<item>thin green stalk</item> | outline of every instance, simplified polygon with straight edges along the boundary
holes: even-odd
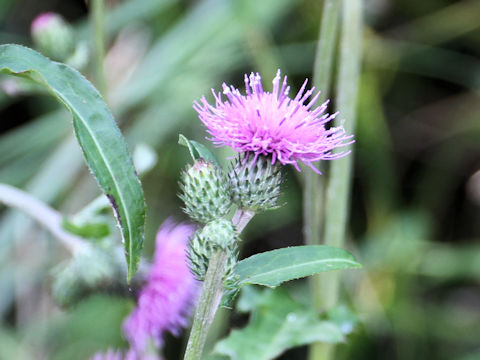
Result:
[[[327,99],[331,84],[331,77],[335,46],[337,38],[339,18],[340,0],[325,0],[323,6],[321,21],[320,25],[318,45],[316,51],[313,73],[313,84],[317,90],[322,91],[318,101],[321,103]],[[304,232],[305,240],[308,245],[317,245],[321,243],[322,222],[324,211],[324,190],[325,186],[324,179],[308,168],[305,172],[303,195]],[[321,311],[321,280],[320,276],[316,275],[309,278],[312,303],[315,310]],[[318,347],[322,344],[314,343],[310,346],[309,353],[309,359],[314,360],[317,358]]]
[[[94,52],[95,74],[96,81],[96,85],[100,93],[106,98],[106,83],[104,73],[105,38],[104,29],[104,0],[92,0],[91,11],[91,19],[93,31]]]
[[[203,350],[211,323],[212,323],[222,295],[223,285],[223,278],[228,255],[227,251],[222,250],[214,253],[209,262],[207,273],[206,273],[201,295],[195,312],[194,319],[184,359],[187,360],[200,360],[202,355]]]
[[[337,107],[340,114],[336,120],[336,125],[343,125],[347,133],[353,133],[355,129],[357,94],[361,61],[362,13],[362,0],[343,0],[342,11],[342,29],[340,46],[339,73],[337,83]],[[353,154],[337,160],[331,163],[326,200],[325,232],[325,244],[330,246],[343,247],[345,240],[348,216],[352,174]],[[322,274],[320,306],[325,309],[330,309],[337,303],[339,295],[339,273]],[[330,344],[323,344],[316,350],[315,360],[328,360],[334,357],[334,346]]]
[[[313,75],[313,84],[317,90],[323,91],[318,100],[321,103],[326,100],[329,92],[334,54],[335,45],[338,31],[338,23],[340,4],[340,0],[325,0],[324,2],[319,33],[319,39],[315,59]],[[309,245],[319,245],[321,241],[320,235],[321,233],[324,208],[324,184],[323,177],[319,176],[311,168],[305,168],[304,172],[303,203],[304,230],[305,242]],[[319,276],[313,276],[309,278],[312,298],[312,303],[315,309],[320,310],[319,299],[320,289]]]
[[[325,0],[323,8],[320,28],[318,45],[316,50],[313,75],[313,85],[322,92],[318,100],[319,103],[325,101],[328,96],[331,83],[332,68],[335,46],[337,40],[340,5],[340,0]]]
[[[213,254],[209,261],[209,264],[203,285],[201,295],[196,309],[192,326],[185,354],[184,360],[200,360],[207,337],[209,329],[212,323],[219,305],[223,292],[223,279],[225,271],[225,266],[229,255],[227,251],[220,250]],[[239,233],[240,233],[252,218],[255,213],[247,210],[238,209],[234,215],[232,221]]]
[[[256,213],[250,210],[239,209],[241,208],[237,209],[232,219],[232,222],[235,226],[238,233],[241,233],[248,223],[253,217]]]

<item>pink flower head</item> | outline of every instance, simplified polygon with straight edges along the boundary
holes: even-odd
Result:
[[[31,31],[32,33],[36,33],[43,30],[43,29],[48,27],[52,22],[53,21],[59,21],[60,18],[61,20],[61,16],[53,12],[46,12],[39,15],[32,21],[31,26]]]
[[[156,238],[156,247],[152,266],[145,286],[140,292],[137,306],[125,321],[123,327],[124,333],[133,348],[139,351],[143,351],[150,340],[159,348],[162,344],[162,335],[164,331],[168,331],[175,335],[179,333],[181,328],[187,325],[190,312],[196,299],[198,284],[191,273],[187,264],[186,249],[188,240],[194,231],[194,226],[185,224],[176,224],[168,219],[158,230]]]
[[[216,146],[228,146],[238,152],[250,152],[255,154],[255,158],[261,155],[272,157],[272,163],[279,161],[282,165],[291,164],[300,172],[299,161],[319,172],[311,163],[321,160],[333,160],[347,155],[350,151],[346,151],[333,154],[331,150],[351,144],[353,135],[346,135],[343,127],[335,127],[325,128],[325,124],[334,119],[337,113],[333,114],[324,113],[327,108],[328,100],[316,109],[311,110],[320,93],[318,92],[309,102],[305,102],[314,92],[314,88],[305,92],[307,79],[293,100],[288,95],[290,88],[287,84],[287,78],[285,75],[282,84],[279,69],[273,81],[273,89],[271,93],[264,91],[260,75],[252,73],[245,77],[246,95],[242,95],[235,87],[223,84],[223,93],[228,100],[223,101],[221,94],[212,90],[215,101],[215,106],[210,105],[204,97],[199,102],[195,102],[194,107]]]

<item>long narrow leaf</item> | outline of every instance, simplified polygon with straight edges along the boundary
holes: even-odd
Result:
[[[251,284],[261,285],[271,287],[275,287],[284,282],[308,276],[322,272],[336,270],[361,267],[351,254],[342,249],[328,246],[317,245],[315,246],[300,246],[283,248],[254,255],[239,262],[236,266],[234,271],[239,278],[239,282],[240,286]]]
[[[143,242],[145,215],[145,205],[142,188],[134,169],[125,141],[110,112],[96,89],[77,71],[63,64],[51,61],[34,50],[18,45],[1,45],[0,50],[0,72],[33,80],[45,86],[73,115],[73,124],[76,136],[88,165],[103,191],[109,199],[121,228],[126,254],[129,280],[137,268]]]

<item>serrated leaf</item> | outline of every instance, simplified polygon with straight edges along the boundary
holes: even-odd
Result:
[[[214,351],[219,354],[228,356],[233,360],[267,360],[275,358],[287,350],[291,348],[316,342],[338,343],[344,341],[344,337],[338,326],[330,322],[321,320],[313,311],[301,305],[293,300],[284,289],[278,288],[274,290],[266,290],[261,295],[256,294],[253,303],[257,304],[251,315],[251,320],[245,328],[232,331],[227,338],[220,341],[216,344]],[[239,301],[242,301],[243,294]]]
[[[318,245],[302,246],[282,248],[254,255],[238,262],[234,270],[235,274],[239,277],[239,285],[257,284],[265,286],[274,287],[284,282],[308,276],[322,272],[336,270],[362,267],[351,254],[342,249],[328,246]]]
[[[178,143],[188,148],[191,156],[194,161],[202,158],[207,161],[215,163],[219,167],[221,167],[218,161],[211,151],[204,145],[193,140],[187,139],[184,135],[180,134]]]
[[[132,277],[138,266],[144,236],[145,206],[141,185],[136,174],[124,139],[111,114],[98,91],[77,71],[63,64],[51,61],[36,51],[17,45],[0,45],[0,72],[30,79],[42,85],[60,101],[73,115],[74,131],[88,165],[103,191],[110,201],[121,228],[128,267],[128,280]]]

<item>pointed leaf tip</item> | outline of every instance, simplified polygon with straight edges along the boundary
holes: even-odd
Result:
[[[221,167],[218,161],[212,152],[204,145],[193,140],[187,139],[184,135],[180,134],[179,137],[178,143],[188,148],[188,149],[193,161],[195,161],[201,158],[207,161],[215,163],[219,167]]]
[[[251,284],[261,285],[271,287],[275,287],[284,282],[308,276],[322,272],[345,269],[360,268],[361,266],[350,253],[343,249],[321,245],[315,245],[311,246],[302,246],[282,248],[254,255],[237,263],[234,271],[239,277],[239,282],[240,286]]]
[[[77,71],[64,64],[52,61],[35,51],[23,46],[11,45],[0,45],[0,72],[29,79],[38,83],[51,92],[73,115],[74,131],[88,165],[102,190],[110,200],[122,232],[127,262],[127,280],[131,279],[137,269],[144,237],[145,205],[142,188],[132,163],[125,141],[110,112],[99,93],[87,79]]]

